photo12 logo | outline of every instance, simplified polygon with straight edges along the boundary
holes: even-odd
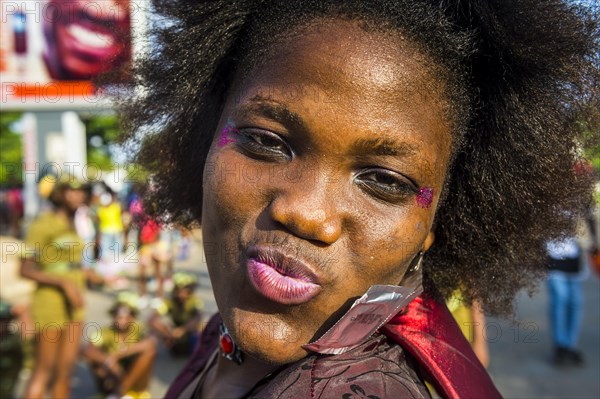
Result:
[[[125,164],[113,163],[109,166],[103,165],[99,165],[93,162],[88,163],[68,162],[59,163],[53,162],[47,162],[42,164],[39,162],[25,163],[3,162],[0,171],[0,181],[9,181],[14,180],[22,176],[33,178],[38,184],[43,177],[53,182],[60,181],[63,176],[73,177],[84,183],[89,183],[98,182],[101,180],[106,181],[106,175],[111,182],[118,183],[133,183],[143,179],[138,168],[131,164]]]

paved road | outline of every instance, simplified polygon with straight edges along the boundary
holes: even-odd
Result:
[[[550,365],[551,345],[547,319],[547,296],[544,283],[532,298],[524,294],[518,298],[516,320],[520,324],[513,324],[509,321],[488,318],[488,327],[486,331],[491,353],[491,365],[489,371],[501,392],[507,398],[600,398],[600,280],[595,276],[591,276],[584,284],[586,305],[581,340],[581,345],[587,362],[584,368],[559,370]],[[154,398],[162,397],[169,383],[184,364],[184,360],[171,358],[161,347],[154,369],[154,376],[150,389]],[[191,270],[200,277],[201,286],[197,293],[205,300],[207,314],[212,314],[216,309],[200,247],[196,245],[193,249],[191,259],[175,266],[179,269]],[[88,292],[86,296],[88,307],[88,321],[103,324],[109,321],[107,310],[115,297],[115,293],[97,292]],[[85,364],[79,362],[73,382],[73,398],[91,398],[95,393],[93,382]],[[14,259],[3,255],[1,268],[3,273],[0,283],[3,289],[9,285],[14,286],[5,276],[14,266]]]
[[[584,284],[585,309],[580,343],[586,362],[585,368],[577,369],[557,369],[551,365],[552,345],[547,315],[548,296],[545,284],[541,285],[539,291],[531,298],[524,294],[519,297],[516,319],[520,323],[516,325],[506,321],[488,318],[489,327],[487,336],[491,354],[491,363],[489,371],[500,390],[506,398],[600,398],[600,281],[594,274]]]

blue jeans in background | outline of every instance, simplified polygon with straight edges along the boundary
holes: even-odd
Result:
[[[121,231],[117,233],[101,233],[100,246],[100,259],[101,259],[107,262],[113,262],[118,263],[121,259],[121,254],[123,246],[123,235]]]
[[[569,274],[571,273],[551,272],[548,279],[548,284],[550,300],[550,319],[554,342],[555,346],[573,349],[576,347],[578,338],[580,333],[583,309],[582,279],[578,273]]]

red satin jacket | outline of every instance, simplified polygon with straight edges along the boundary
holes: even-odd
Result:
[[[425,295],[420,295],[410,302],[404,309],[357,346],[340,354],[332,355],[313,353],[297,362],[287,365],[268,379],[259,382],[247,396],[251,398],[371,398],[429,398],[430,394],[424,384],[424,379],[433,384],[440,395],[446,398],[502,398],[485,369],[478,360],[446,306]],[[215,314],[206,327],[192,357],[167,392],[166,398],[177,399],[183,391],[202,370],[218,346],[220,317]]]

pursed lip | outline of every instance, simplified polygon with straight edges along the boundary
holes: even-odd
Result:
[[[247,251],[247,266],[249,278],[256,290],[265,297],[275,302],[290,305],[305,303],[315,297],[321,290],[320,279],[311,264],[297,257],[285,253],[276,248],[264,246],[251,246]]]

